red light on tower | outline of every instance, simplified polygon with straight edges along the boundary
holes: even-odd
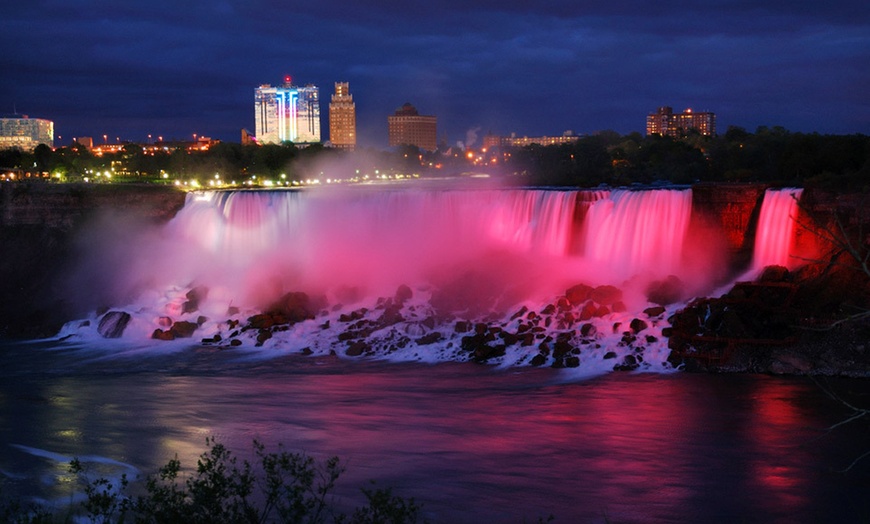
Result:
[[[291,76],[289,75],[285,75],[284,79],[284,83],[287,85],[290,85],[292,80]]]

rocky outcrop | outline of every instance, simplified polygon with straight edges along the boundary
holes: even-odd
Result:
[[[870,376],[870,350],[866,348],[870,335],[870,317],[855,314],[870,308],[870,279],[843,260],[836,264],[810,264],[792,272],[781,266],[767,267],[755,282],[739,282],[722,297],[696,299],[670,318],[672,328],[668,331],[672,365],[696,371]]]

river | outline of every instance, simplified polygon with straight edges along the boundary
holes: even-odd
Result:
[[[839,472],[868,449],[867,425],[857,421],[826,432],[826,428],[848,417],[848,410],[809,379],[769,376],[615,372],[581,381],[551,368],[504,368],[466,363],[398,363],[189,347],[178,351],[133,350],[118,354],[81,346],[34,342],[0,345],[0,464],[2,493],[54,501],[69,501],[65,457],[84,456],[103,464],[123,463],[119,470],[147,475],[176,455],[189,469],[212,436],[243,458],[252,458],[251,440],[258,439],[274,450],[278,443],[321,459],[337,454],[348,469],[339,481],[339,505],[351,507],[363,501],[358,489],[373,480],[423,504],[423,515],[433,523],[533,522],[553,514],[556,522],[856,522],[870,518],[866,494],[870,479],[870,458],[846,473]],[[870,385],[866,381],[836,380],[826,384],[867,407]]]

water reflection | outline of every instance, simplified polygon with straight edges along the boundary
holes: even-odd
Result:
[[[215,436],[243,458],[252,457],[251,439],[310,453],[320,458],[338,454],[348,466],[338,494],[351,506],[361,500],[357,489],[371,479],[424,503],[428,518],[436,522],[519,522],[553,514],[562,522],[613,522],[759,521],[847,520],[866,506],[860,497],[869,475],[866,468],[847,477],[830,475],[830,465],[865,445],[861,433],[846,434],[850,440],[818,439],[821,430],[839,419],[837,408],[808,381],[767,377],[614,374],[580,383],[559,383],[560,375],[552,370],[499,371],[469,364],[392,364],[294,358],[259,363],[238,361],[239,355],[228,352],[137,360],[133,373],[124,362],[50,356],[38,373],[30,362],[23,371],[7,359],[0,392],[0,417],[9,423],[0,428],[0,464],[4,484],[23,491],[34,490],[48,498],[65,496],[58,467],[6,445],[13,442],[66,455],[96,455],[131,464],[148,473],[177,454],[185,466],[193,467],[207,437]]]

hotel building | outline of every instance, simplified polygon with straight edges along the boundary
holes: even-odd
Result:
[[[301,87],[293,86],[289,75],[281,87],[274,87],[266,83],[255,90],[255,137],[260,144],[279,144],[285,142],[292,142],[298,144],[318,143],[321,139],[320,118],[319,89],[311,84]]]
[[[8,118],[0,118],[0,149],[10,149],[17,148],[26,151],[31,151],[41,144],[53,147],[53,140],[54,132],[53,121],[42,119],[30,118],[25,114],[20,117]]]
[[[349,84],[346,82],[335,82],[335,92],[332,96],[329,108],[329,123],[330,141],[333,147],[352,150],[356,147],[356,125],[355,104],[352,96],[349,92]]]
[[[388,134],[389,146],[412,145],[427,151],[433,151],[437,149],[437,116],[420,115],[415,107],[407,102],[392,115],[388,116]]]
[[[650,113],[647,117],[646,135],[651,135],[655,134],[677,138],[684,136],[690,130],[695,130],[702,135],[711,136],[715,135],[715,114],[711,112],[694,112],[690,109],[686,109],[683,113],[676,114],[670,106],[659,107],[655,113]]]

